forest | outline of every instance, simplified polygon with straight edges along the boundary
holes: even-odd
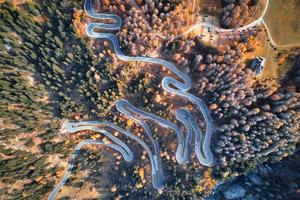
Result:
[[[176,145],[175,136],[165,129],[153,125],[154,135],[161,147],[162,160],[166,177],[165,192],[161,194],[151,188],[149,166],[142,149],[130,141],[126,142],[134,147],[139,159],[134,163],[127,164],[107,149],[93,147],[80,150],[81,158],[76,161],[74,173],[66,185],[67,190],[76,191],[86,184],[92,185],[90,191],[96,190],[104,199],[200,199],[208,196],[219,181],[239,176],[239,179],[247,179],[248,173],[267,163],[277,166],[279,161],[295,153],[299,139],[300,122],[300,51],[295,47],[285,54],[293,66],[282,79],[275,78],[261,79],[250,69],[247,55],[253,51],[253,39],[265,33],[262,28],[247,31],[232,39],[229,46],[220,48],[205,45],[198,37],[177,37],[185,25],[193,22],[192,18],[187,17],[183,0],[153,0],[147,1],[137,0],[135,6],[129,1],[117,1],[102,0],[95,3],[98,11],[116,13],[120,15],[123,20],[122,28],[116,34],[125,54],[133,56],[140,55],[160,57],[173,63],[192,78],[193,86],[190,92],[203,99],[210,109],[216,129],[212,141],[213,152],[217,164],[211,168],[201,166],[195,162],[180,167],[174,160],[173,152]],[[90,20],[83,14],[78,17],[83,8],[83,0],[49,0],[45,1],[28,1],[20,5],[7,1],[0,3],[0,99],[0,199],[41,199],[46,197],[63,175],[69,156],[76,145],[82,140],[92,138],[105,138],[92,132],[87,132],[64,136],[59,135],[60,122],[66,119],[74,121],[91,120],[108,120],[139,135],[144,131],[120,114],[114,108],[114,102],[120,98],[130,99],[135,106],[176,123],[173,113],[174,109],[184,105],[192,110],[194,106],[177,97],[172,97],[163,91],[160,83],[162,78],[171,74],[166,69],[143,63],[126,63],[117,59],[108,41],[92,40],[81,33],[78,27]],[[223,28],[238,27],[251,22],[251,16],[257,12],[259,1],[222,0],[222,10],[219,22]],[[281,195],[284,200],[299,188],[299,183],[291,178],[294,187]],[[267,191],[273,186],[267,177],[263,177],[265,181],[263,189]],[[63,193],[61,199],[73,199],[75,194]],[[275,182],[277,193],[287,186]],[[200,125],[204,127],[203,119],[193,111]],[[262,195],[262,199],[274,198],[269,193]],[[84,169],[88,175],[82,178]],[[238,15],[243,12],[244,18]],[[287,162],[295,162],[293,158]],[[181,10],[184,14],[178,15]]]

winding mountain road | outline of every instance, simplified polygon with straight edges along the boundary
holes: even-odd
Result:
[[[206,130],[204,134],[195,121],[189,111],[182,109],[177,110],[175,115],[176,119],[182,123],[186,129],[186,135],[184,135],[181,129],[169,121],[155,115],[136,108],[127,101],[122,99],[116,102],[117,110],[136,122],[143,127],[154,148],[154,154],[145,142],[133,134],[109,122],[103,122],[89,121],[74,123],[69,122],[64,125],[62,129],[64,133],[68,132],[72,133],[84,130],[89,130],[101,133],[111,139],[116,144],[106,144],[102,141],[90,140],[86,140],[79,143],[76,147],[71,157],[66,173],[63,178],[51,193],[48,199],[50,200],[54,199],[69,177],[74,166],[74,161],[77,156],[80,149],[84,146],[90,144],[100,144],[114,149],[122,154],[123,158],[127,161],[133,161],[133,152],[126,144],[116,137],[102,128],[108,127],[117,131],[138,142],[147,151],[151,165],[152,183],[154,188],[159,189],[163,189],[163,172],[161,164],[160,151],[159,145],[154,139],[149,126],[143,119],[150,120],[157,122],[160,126],[170,129],[177,134],[178,139],[178,143],[175,155],[176,159],[179,164],[183,164],[189,162],[191,151],[192,135],[195,134],[195,141],[194,150],[200,163],[206,166],[212,166],[214,162],[212,153],[210,147],[210,141],[213,130],[213,125],[209,109],[201,99],[187,92],[191,87],[191,80],[189,76],[178,69],[173,63],[160,59],[140,56],[132,57],[124,55],[119,47],[119,43],[116,37],[113,33],[106,33],[96,32],[97,29],[104,30],[120,30],[122,21],[118,15],[112,14],[103,14],[95,12],[93,8],[92,0],[86,0],[84,6],[84,10],[90,17],[104,20],[109,19],[115,21],[112,23],[90,23],[87,25],[86,32],[89,37],[99,39],[107,39],[111,41],[116,55],[120,60],[127,62],[144,62],[164,66],[174,73],[181,81],[179,81],[171,77],[164,77],[162,81],[162,86],[164,90],[172,94],[178,95],[187,99],[193,103],[198,107],[202,114],[206,123]],[[269,0],[267,0],[265,9],[260,17],[251,23],[243,27],[232,29],[223,29],[206,22],[200,22],[192,26],[186,33],[188,33],[199,27],[205,27],[210,28],[214,31],[219,32],[224,32],[243,31],[258,25],[263,24],[266,26],[269,37],[270,35],[269,31],[264,21],[264,17],[268,8]],[[270,36],[271,43],[276,44],[271,38]]]
[[[212,119],[210,115],[210,111],[204,102],[199,98],[187,92],[191,87],[191,80],[189,76],[178,69],[173,63],[160,59],[140,56],[132,57],[124,55],[119,47],[119,43],[116,37],[113,33],[104,33],[96,32],[97,29],[106,30],[120,30],[122,21],[118,15],[112,14],[104,14],[96,13],[93,8],[92,0],[86,0],[84,6],[85,12],[92,18],[105,20],[108,19],[115,21],[110,24],[98,22],[96,23],[92,22],[87,25],[86,32],[89,37],[99,39],[107,39],[111,41],[116,55],[120,60],[127,62],[144,62],[164,66],[174,73],[181,81],[179,81],[171,77],[164,77],[162,80],[162,86],[164,90],[172,94],[175,94],[187,99],[197,106],[201,112],[206,123],[206,131],[203,133],[188,110],[180,109],[176,111],[176,117],[186,128],[187,132],[185,137],[181,129],[174,124],[162,118],[139,109],[130,104],[127,100],[122,99],[116,102],[117,110],[136,122],[143,127],[154,148],[154,154],[150,149],[146,143],[133,134],[109,122],[100,122],[90,121],[74,123],[65,123],[62,129],[62,133],[89,130],[101,133],[105,135],[117,144],[106,144],[102,141],[88,140],[79,143],[71,157],[67,172],[63,178],[51,193],[48,199],[53,200],[70,175],[73,167],[74,160],[78,154],[79,149],[88,144],[101,144],[112,148],[121,153],[126,161],[131,161],[133,158],[133,154],[130,148],[124,143],[110,133],[99,127],[109,127],[129,137],[139,143],[146,151],[150,159],[152,176],[152,183],[154,188],[159,189],[163,189],[163,170],[161,164],[160,151],[158,143],[154,139],[149,125],[141,119],[151,120],[156,122],[163,127],[170,129],[177,134],[178,140],[178,144],[175,155],[176,159],[179,164],[183,164],[189,162],[191,154],[190,147],[192,140],[192,134],[195,133],[195,152],[198,159],[201,164],[207,166],[212,166],[214,161],[210,146],[210,142],[213,130],[213,126]]]
[[[189,100],[197,106],[201,112],[203,116],[206,123],[206,130],[203,139],[203,143],[204,147],[202,151],[205,155],[197,157],[201,164],[208,166],[213,166],[213,156],[210,147],[210,141],[213,130],[213,125],[212,120],[210,115],[210,111],[203,101],[199,98],[187,92],[191,87],[191,80],[189,76],[181,71],[172,63],[161,59],[155,58],[136,56],[137,57],[132,57],[124,55],[119,46],[120,46],[118,41],[116,37],[113,33],[108,33],[96,32],[96,30],[116,30],[120,29],[121,25],[121,21],[119,16],[112,14],[104,14],[96,13],[93,8],[91,0],[86,0],[84,9],[89,16],[96,19],[110,19],[115,22],[111,24],[99,23],[89,23],[86,29],[87,35],[92,38],[101,39],[107,39],[111,41],[116,55],[119,59],[125,62],[145,62],[159,65],[164,66],[174,73],[181,81],[179,81],[171,77],[164,77],[162,80],[162,88],[169,93],[178,95],[185,98]],[[184,122],[184,125],[195,132],[196,135],[202,135],[199,131],[200,129],[191,117],[189,117],[189,120],[179,120],[186,118],[189,111],[185,110],[185,112],[177,112],[176,117],[179,121]],[[149,118],[159,123],[164,120],[152,114]],[[177,156],[179,163],[187,162],[186,156],[183,157]],[[177,133],[178,137],[181,138],[180,134]],[[179,142],[184,140],[179,138]],[[140,109],[138,113],[142,113]]]
[[[97,144],[106,146],[116,150],[121,153],[125,161],[129,162],[133,160],[134,155],[132,151],[126,144],[109,132],[102,128],[110,128],[121,133],[134,140],[141,144],[148,154],[151,165],[152,184],[154,188],[159,190],[163,188],[163,177],[161,164],[159,150],[154,152],[157,154],[153,154],[149,147],[145,142],[135,135],[119,127],[112,123],[108,122],[87,121],[74,123],[66,121],[63,125],[61,129],[60,134],[70,133],[74,133],[80,131],[84,131],[88,130],[100,133],[108,137],[112,141],[117,144],[107,144],[102,141],[96,140],[85,140],[79,143],[76,147],[72,155],[67,168],[67,171],[63,178],[56,186],[49,196],[47,200],[54,200],[57,194],[70,176],[73,168],[74,168],[74,161],[78,154],[80,149],[84,146],[90,144]],[[152,137],[152,142],[157,143],[153,138]]]
[[[114,149],[122,154],[123,158],[127,161],[131,161],[133,158],[133,153],[129,148],[128,146],[118,139],[114,137],[110,137],[107,133],[107,136],[111,139],[115,141],[117,141],[117,143],[122,143],[122,145],[111,144],[107,144],[102,141],[90,140],[85,140],[79,143],[76,147],[72,155],[68,165],[67,170],[64,176],[61,181],[57,184],[53,191],[52,191],[48,197],[48,200],[54,200],[57,194],[64,185],[68,179],[71,175],[72,171],[74,167],[74,162],[79,153],[79,151],[83,146],[93,144],[103,145],[111,148]],[[93,126],[93,128],[95,132],[95,128]],[[103,133],[104,130],[100,131]]]

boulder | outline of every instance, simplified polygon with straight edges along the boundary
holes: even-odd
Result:
[[[223,192],[224,197],[227,199],[240,199],[245,196],[246,192],[246,190],[241,186],[237,184],[236,184],[229,186],[228,189]]]

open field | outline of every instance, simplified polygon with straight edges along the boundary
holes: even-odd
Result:
[[[265,68],[261,77],[263,79],[273,78],[277,78],[279,79],[283,78],[286,72],[290,69],[293,64],[293,62],[288,59],[284,59],[284,57],[288,55],[287,53],[289,52],[289,48],[276,48],[276,50],[267,42],[267,38],[265,34],[264,36],[257,38],[259,45],[254,52],[249,55],[249,58],[253,59],[253,58],[257,56],[261,56],[267,59],[266,63]],[[279,53],[281,53],[281,56],[278,56]]]
[[[270,0],[270,4],[265,17],[265,21],[270,30],[273,40],[279,45],[296,44],[300,44],[300,20],[299,22],[300,14],[299,10],[300,8],[300,0]]]
[[[290,52],[290,48],[288,47],[279,47],[273,48],[267,40],[267,35],[268,34],[264,33],[262,34],[258,34],[260,35],[255,38],[255,41],[251,46],[255,47],[253,52],[249,52],[247,55],[246,59],[252,60],[253,59],[258,56],[259,56],[263,57],[267,59],[266,61],[265,68],[261,77],[262,79],[275,78],[280,79],[284,77],[284,76],[289,70],[293,64],[293,61],[287,59],[288,53]]]
[[[269,51],[267,55],[263,57],[267,58],[266,64],[264,72],[262,76],[263,79],[270,78],[272,77],[280,79],[284,77],[284,76],[289,70],[292,67],[293,63],[291,60],[287,59],[283,59],[283,61],[280,61],[282,57],[280,58],[278,55],[279,51],[282,52],[288,52],[288,50],[283,50],[285,49],[279,50],[274,50],[271,46],[269,47],[266,46],[266,49],[270,48],[269,49]]]

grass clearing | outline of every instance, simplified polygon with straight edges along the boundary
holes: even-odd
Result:
[[[279,45],[296,44],[300,44],[300,7],[300,0],[270,0],[269,6],[265,17],[265,21],[267,25],[270,30],[273,40]]]
[[[265,57],[265,51],[264,53],[264,57],[267,58],[267,59],[264,71],[262,77],[264,79],[273,77],[274,78],[280,79],[284,77],[287,71],[289,71],[289,70],[293,64],[294,63],[285,56],[289,55],[287,54],[289,51],[290,50],[281,49],[273,50],[275,49],[270,46],[268,47],[266,43],[265,48],[266,49],[270,48],[269,49],[269,51],[267,55]],[[282,55],[281,56],[277,55],[281,52]],[[286,59],[284,59],[285,57],[286,57]]]
[[[267,40],[267,35],[264,33],[260,34],[259,35],[259,36],[255,38],[255,43],[251,44],[256,48],[253,52],[248,53],[246,58],[251,60],[256,57],[259,56],[263,57],[267,59],[266,61],[265,68],[261,77],[263,79],[271,78],[275,78],[279,79],[283,78],[286,73],[290,69],[294,62],[288,59],[287,58],[288,54],[290,50],[290,48],[275,48],[271,46]]]
[[[264,19],[270,31],[271,36],[274,41],[278,46],[274,48],[270,46],[269,42],[264,41],[261,46],[258,55],[267,58],[266,65],[261,79],[271,78],[272,77],[276,78],[281,79],[291,67],[293,65],[293,61],[287,59],[287,55],[292,47],[300,46],[300,11],[300,0],[270,0],[268,9]]]

